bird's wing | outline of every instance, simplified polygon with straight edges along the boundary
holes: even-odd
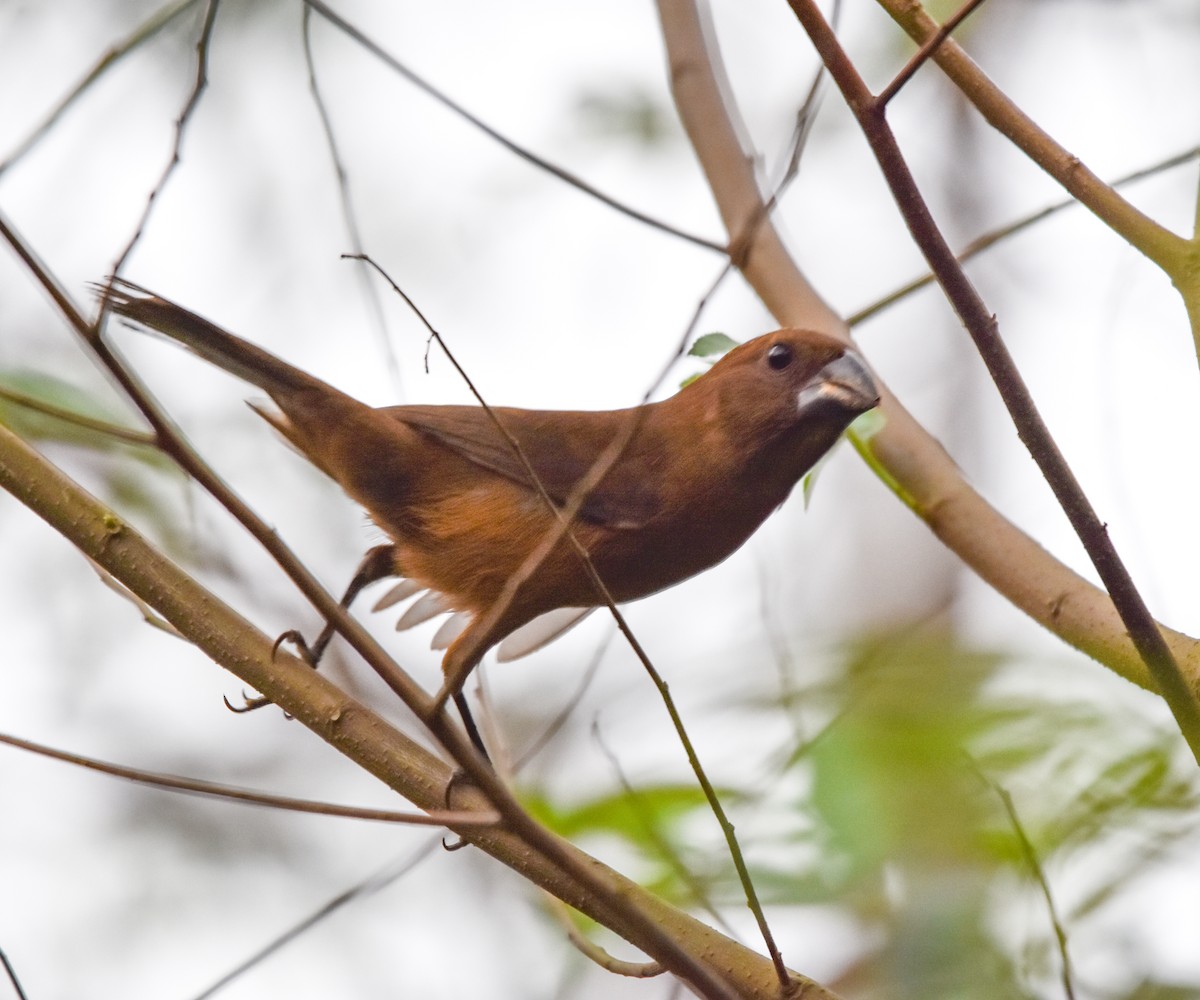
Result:
[[[551,643],[571,629],[596,609],[592,607],[582,608],[564,607],[552,610],[534,619],[507,636],[498,646],[497,655],[498,662],[508,662],[530,654]]]
[[[621,428],[621,421],[630,411],[589,412],[579,411],[541,411],[506,408],[492,408],[506,430],[516,438],[548,495],[558,504],[564,504],[575,487]],[[473,463],[520,484],[533,488],[528,472],[509,442],[498,430],[482,407],[413,405],[388,408],[385,412],[446,446]],[[589,493],[578,515],[587,522],[618,529],[637,529],[653,518],[660,508],[660,498],[652,474],[653,456],[647,453],[644,436],[636,437],[603,480]]]
[[[384,593],[371,609],[376,612],[388,609],[418,594],[422,595],[402,614],[396,625],[396,631],[404,631],[435,617],[447,613],[451,615],[440,626],[431,641],[431,649],[445,650],[471,622],[473,616],[468,612],[454,610],[450,602],[440,593],[424,588],[414,580],[401,579]],[[498,645],[498,662],[506,662],[526,656],[546,646],[571,629],[596,608],[592,607],[579,608],[566,607],[555,609],[536,618],[515,630]]]

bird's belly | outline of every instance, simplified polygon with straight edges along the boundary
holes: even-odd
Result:
[[[528,573],[513,598],[512,620],[526,620],[558,607],[585,607],[604,603],[570,541],[561,537],[532,572],[527,562],[559,526],[540,498],[515,484],[495,479],[488,484],[423,508],[420,524],[392,535],[397,538],[400,572],[447,596],[454,608],[480,614],[500,599],[510,579]],[[611,528],[576,520],[572,529],[615,601],[634,600],[658,592],[721,562],[744,543],[775,506],[775,502],[744,502],[705,505],[702,512],[657,518],[638,528]]]
[[[539,546],[545,545],[558,523],[540,498],[514,484],[491,482],[487,487],[461,494],[443,503],[424,508],[419,525],[397,534],[400,572],[447,596],[455,608],[481,614],[501,597],[509,580],[528,570],[525,563]],[[588,577],[568,540],[560,538],[515,594],[513,617],[528,619],[556,607],[599,604]],[[587,548],[596,543],[597,528],[581,523],[574,527],[575,535]]]

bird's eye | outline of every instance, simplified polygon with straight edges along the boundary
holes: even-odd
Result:
[[[775,370],[781,370],[785,368],[792,362],[794,355],[792,348],[784,343],[777,343],[768,350],[767,357],[767,361],[770,367]]]

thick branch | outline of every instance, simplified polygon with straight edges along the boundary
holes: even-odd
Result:
[[[174,626],[180,634],[380,780],[422,809],[493,810],[487,800],[467,783],[457,782],[451,790],[451,768],[295,657],[273,651],[273,642],[149,545],[134,529],[6,429],[0,426],[0,484]],[[669,905],[557,837],[557,847],[605,883],[611,898],[620,898],[718,975],[739,998],[779,998],[779,985],[770,961]],[[608,927],[677,972],[674,962],[631,922],[522,839],[501,828],[462,827],[454,832],[550,893]],[[834,994],[795,974],[792,983],[807,996],[836,1000]]]
[[[714,194],[730,240],[729,253],[769,310],[778,318],[788,314],[790,326],[846,333],[841,320],[794,265],[767,211],[755,172],[753,156],[742,139],[746,131],[740,120],[735,120],[736,110],[720,59],[710,59],[705,37],[711,38],[711,51],[716,52],[715,36],[692,0],[660,0],[658,7],[668,48],[670,81],[682,121]]]
[[[1108,595],[1069,569],[996,511],[966,483],[952,459],[881,384],[886,425],[865,447],[902,498],[968,566],[1012,603],[1059,637],[1138,685],[1152,687],[1150,677]],[[727,222],[754,214],[745,202],[756,190],[751,154],[742,147],[739,131],[726,105],[727,86],[722,87],[719,52],[706,35],[694,0],[658,0],[677,108]],[[844,322],[826,307],[823,313],[813,306],[820,302],[777,236],[768,241],[760,237],[741,271],[782,325],[810,325],[831,334],[849,337]],[[1200,677],[1200,641],[1163,627],[1162,632],[1193,688]]]
[[[907,226],[983,359],[1020,437],[1043,474],[1109,592],[1132,641],[1176,719],[1194,755],[1200,763],[1200,707],[1108,534],[1045,424],[998,329],[997,321],[965,274],[933,218],[887,122],[885,106],[872,95],[813,0],[790,0],[791,7],[805,28],[855,116],[881,168]]]

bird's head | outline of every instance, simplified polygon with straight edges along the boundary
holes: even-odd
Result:
[[[681,395],[692,393],[708,419],[717,421],[732,443],[740,440],[744,446],[766,446],[782,437],[809,436],[827,448],[857,416],[877,406],[880,393],[863,359],[853,347],[825,334],[799,329],[782,329],[737,346],[717,362],[710,371],[687,387]]]

